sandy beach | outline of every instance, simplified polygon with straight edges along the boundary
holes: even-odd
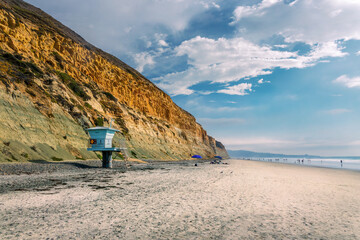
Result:
[[[125,172],[118,169],[83,168],[77,171],[72,170],[48,172],[30,175],[0,175],[0,239],[7,239],[236,239],[360,239],[360,172],[333,169],[315,168],[284,164],[238,160],[228,160],[229,165],[214,165],[207,163],[200,163],[196,168],[193,163],[137,165],[132,171]]]

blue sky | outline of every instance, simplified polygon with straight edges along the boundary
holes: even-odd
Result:
[[[85,38],[89,42],[106,51],[111,53],[135,68],[169,94],[177,104],[194,115],[210,135],[223,142],[228,149],[236,149],[294,154],[311,154],[340,156],[349,155],[360,155],[360,20],[360,0],[260,0],[256,1],[210,0],[62,0],[55,1],[41,0],[26,0],[30,3],[44,10]]]

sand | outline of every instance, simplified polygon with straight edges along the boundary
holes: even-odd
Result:
[[[133,171],[123,172],[119,170],[85,169],[78,171],[64,171],[31,175],[22,175],[0,176],[3,191],[0,195],[0,239],[173,239],[360,239],[360,172],[333,169],[315,168],[275,163],[229,160],[229,165],[213,165],[201,162],[197,168],[192,164],[155,164],[150,166],[142,165]],[[43,182],[39,185],[30,184],[35,182]]]

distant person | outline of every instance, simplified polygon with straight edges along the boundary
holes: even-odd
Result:
[[[343,167],[343,161],[341,160],[340,159],[341,167]]]

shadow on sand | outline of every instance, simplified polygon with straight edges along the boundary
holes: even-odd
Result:
[[[70,165],[78,168],[85,169],[101,168],[101,166],[93,166],[82,163],[76,162],[64,162],[66,161],[57,162],[42,160],[29,160],[29,162],[39,164],[57,165]]]

